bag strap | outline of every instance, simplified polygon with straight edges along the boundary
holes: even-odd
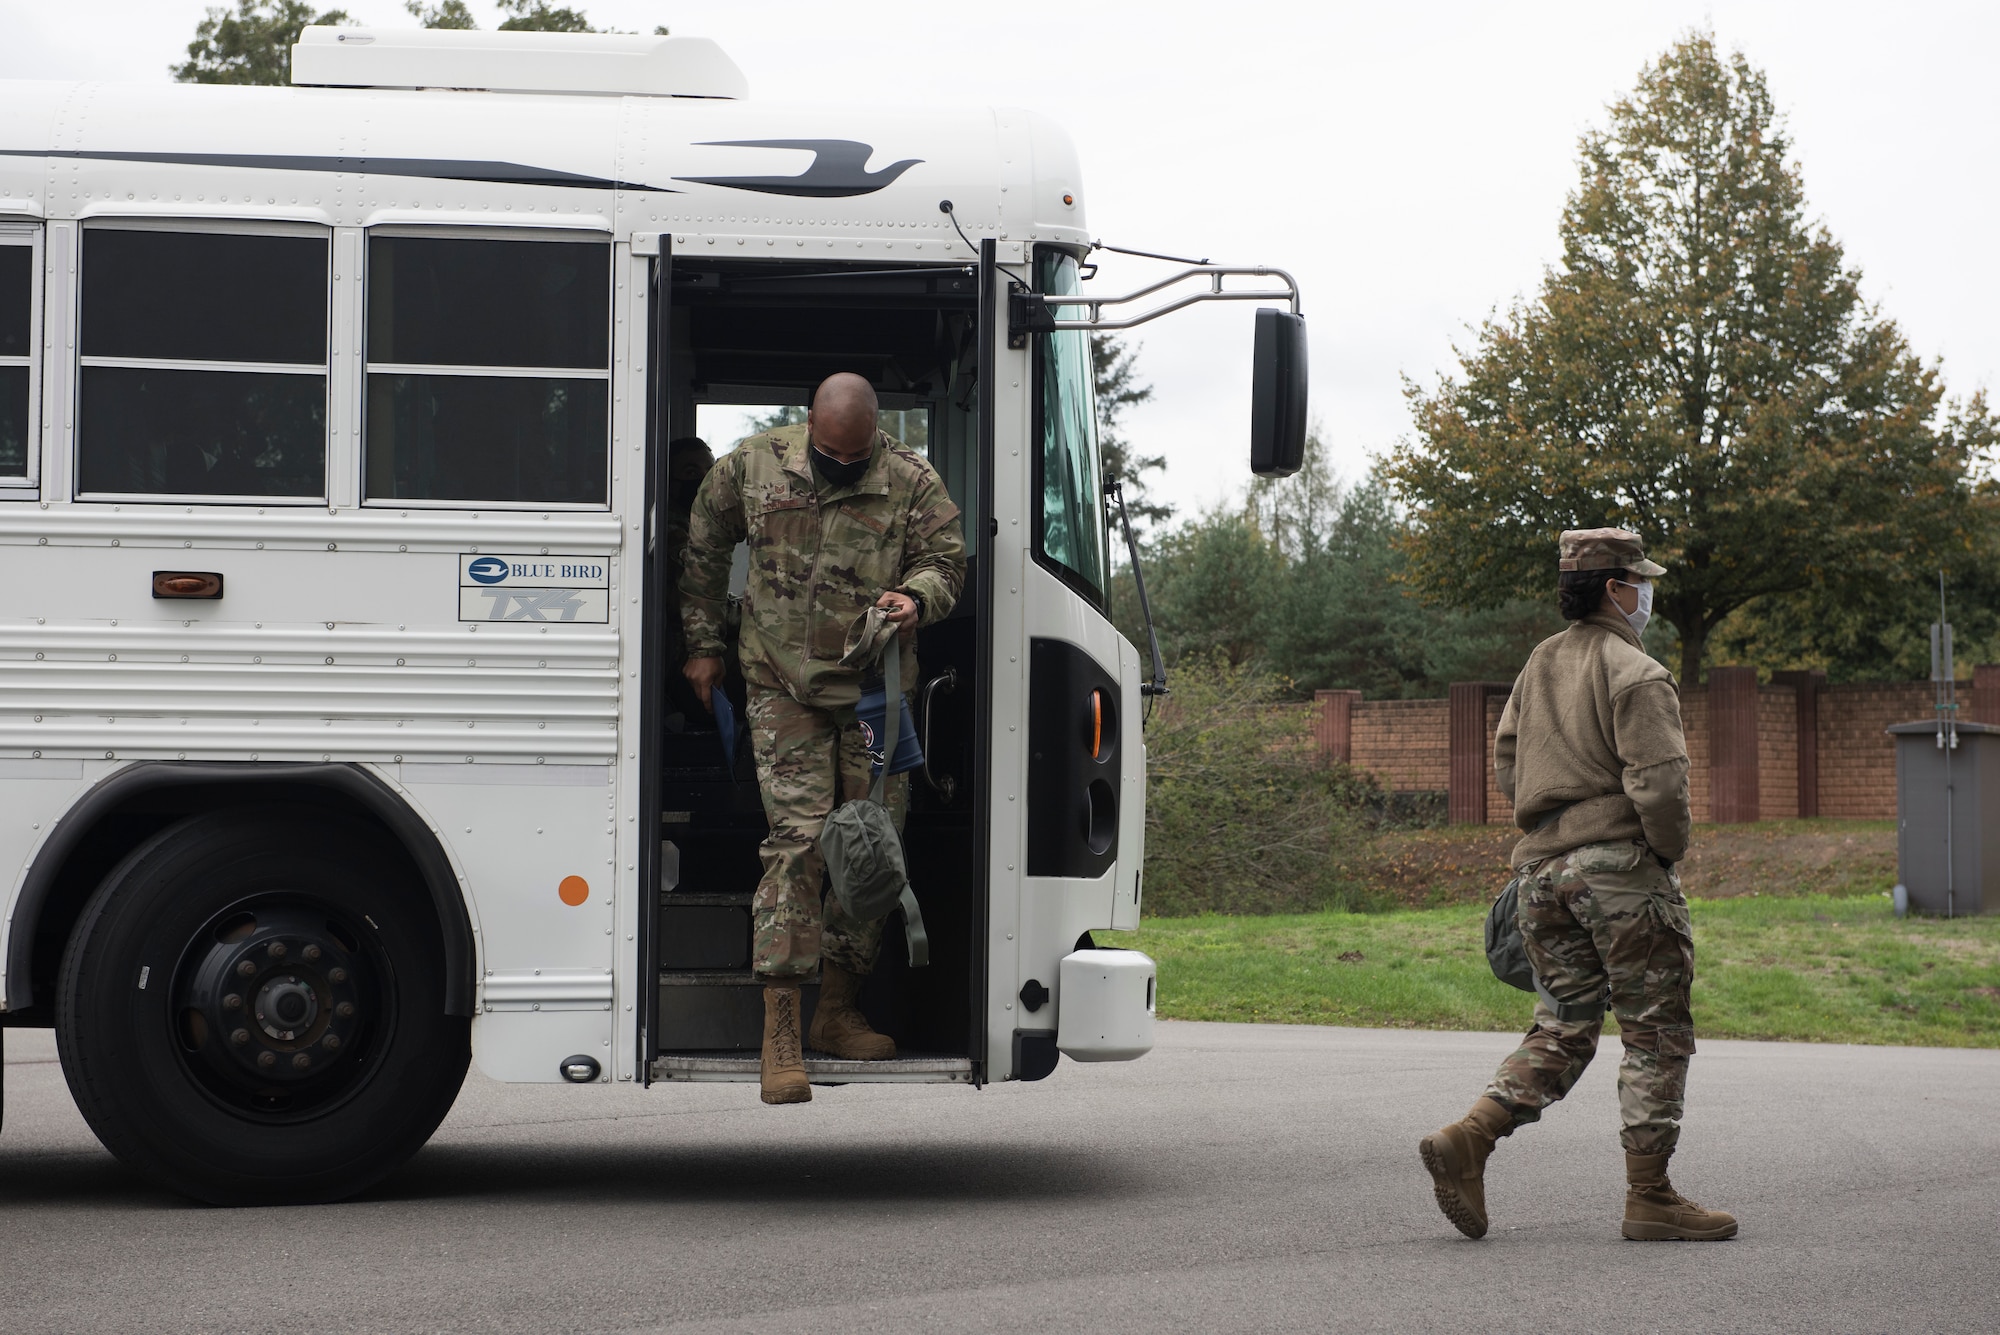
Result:
[[[906,881],[899,898],[899,904],[905,917],[905,932],[909,965],[913,968],[926,967],[929,961],[928,935],[919,905],[912,888]]]
[[[1606,1011],[1609,994],[1608,986],[1605,996],[1594,1002],[1563,1002],[1556,999],[1547,989],[1537,973],[1535,977],[1535,990],[1540,999],[1550,1007],[1559,1021],[1566,1022],[1593,1021],[1601,1018]]]
[[[881,772],[876,775],[870,798],[879,805],[885,805],[886,784],[898,743],[901,711],[900,631],[890,641],[883,654],[884,692],[883,758]],[[926,967],[929,961],[928,935],[921,910],[912,888],[906,880],[899,896],[899,905],[905,918],[905,933],[909,965],[913,968]]]
[[[901,708],[900,673],[900,631],[890,639],[882,660],[885,687],[882,762],[881,771],[875,776],[870,798],[878,804],[885,805],[886,783],[898,743]]]

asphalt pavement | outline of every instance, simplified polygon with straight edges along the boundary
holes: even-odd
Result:
[[[200,1207],[151,1187],[101,1151],[70,1101],[46,1030],[8,1033],[4,1132],[0,1132],[0,1328],[6,1331],[287,1332],[800,1331],[1525,1331],[2000,1331],[2000,1052],[1706,1042],[1695,1060],[1675,1183],[1691,1197],[1739,1214],[1742,1235],[1726,1243],[1629,1243],[1618,1236],[1623,1166],[1615,1136],[1615,1038],[1564,1105],[1500,1146],[1487,1175],[1495,1227],[1483,1242],[1462,1239],[1437,1212],[1415,1148],[1418,1136],[1464,1111],[1511,1042],[1509,1035],[1164,1023],[1157,1051],[1137,1064],[1063,1065],[1044,1083],[987,1088],[865,1085],[818,1091],[807,1107],[764,1108],[753,1086],[600,1087],[500,1086],[475,1074],[432,1145],[368,1197],[332,1207],[232,1211]]]

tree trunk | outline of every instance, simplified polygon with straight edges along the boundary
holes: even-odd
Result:
[[[1681,664],[1679,675],[1679,685],[1684,689],[1692,689],[1700,684],[1702,660],[1705,652],[1707,629],[1704,619],[1698,616],[1691,619],[1689,625],[1676,627],[1680,634]]]

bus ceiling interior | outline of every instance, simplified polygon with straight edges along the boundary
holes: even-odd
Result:
[[[877,391],[885,430],[930,459],[964,514],[968,545],[976,562],[977,406],[977,285],[965,268],[889,273],[858,266],[676,260],[671,265],[667,382],[669,461],[663,524],[670,575],[677,580],[686,519],[704,470],[703,452],[684,442],[698,436],[718,459],[741,438],[778,420],[801,421],[815,385],[839,370],[864,374]],[[664,610],[666,657],[656,754],[661,765],[662,867],[657,949],[661,970],[655,1047],[660,1054],[753,1053],[760,1044],[763,1000],[750,969],[752,896],[762,872],[757,846],[767,832],[746,729],[727,740],[681,675],[685,654],[677,605]],[[913,708],[927,756],[926,768],[912,772],[905,840],[911,883],[924,912],[932,958],[922,970],[908,967],[900,910],[888,919],[878,964],[860,995],[864,1012],[906,1054],[968,1057],[973,1039],[976,944],[984,914],[975,815],[980,794],[975,766],[976,585],[970,574],[952,616],[920,631]],[[725,688],[743,719],[744,683],[736,660],[732,627]],[[739,546],[731,593],[742,590],[747,555]],[[818,987],[806,985],[808,1021]]]

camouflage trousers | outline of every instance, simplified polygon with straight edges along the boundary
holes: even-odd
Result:
[[[822,958],[853,974],[871,972],[883,933],[884,918],[865,922],[849,916],[830,893],[822,900],[825,864],[817,841],[827,817],[840,802],[869,795],[871,762],[858,723],[843,727],[834,713],[798,703],[783,691],[749,686],[747,712],[758,779],[769,831],[759,850],[764,872],[752,903],[753,967],[758,974],[771,977],[808,977],[818,969]],[[890,776],[883,798],[900,831],[907,806],[907,774]]]
[[[1661,867],[1643,841],[1591,844],[1523,868],[1533,879],[1519,895],[1518,919],[1529,959],[1550,995],[1567,1004],[1604,998],[1619,1024],[1624,1051],[1618,1079],[1622,1144],[1630,1153],[1655,1154],[1670,1151],[1678,1140],[1689,1060],[1695,1049],[1690,1004],[1694,954],[1688,908],[1677,877]],[[1545,1000],[1537,1000],[1534,1023],[1519,1048],[1502,1063],[1486,1095],[1510,1106],[1517,1126],[1533,1121],[1571,1089],[1595,1054],[1603,1019],[1562,1021]]]

